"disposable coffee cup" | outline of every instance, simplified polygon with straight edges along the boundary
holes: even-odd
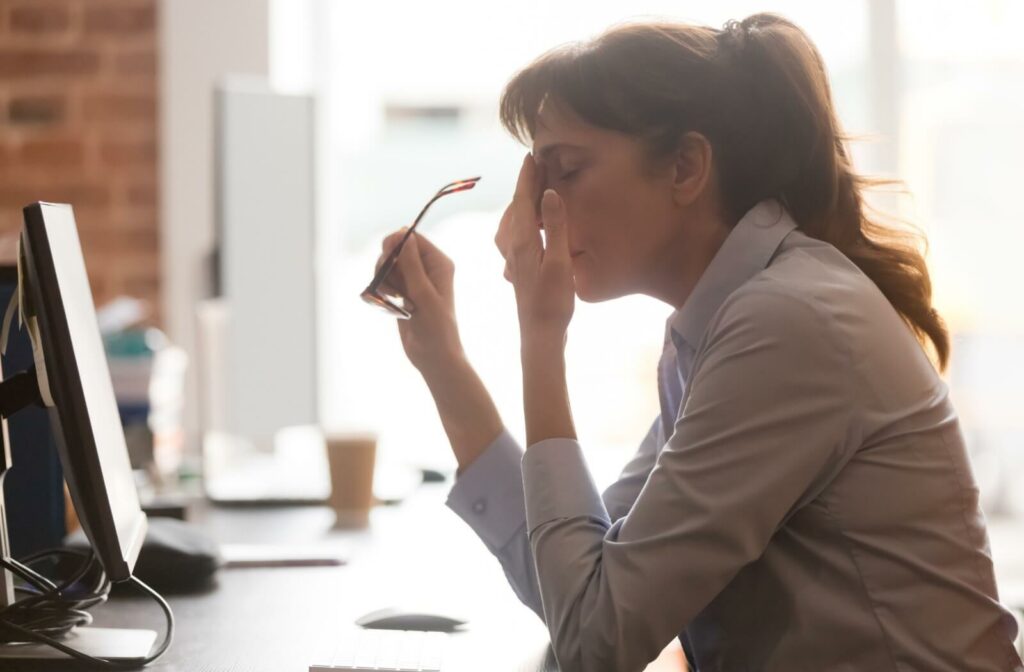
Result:
[[[373,492],[373,484],[376,455],[377,437],[371,433],[345,433],[333,432],[326,435],[326,445],[331,481],[331,493],[328,503],[335,513],[336,519],[336,527],[348,528],[366,527],[369,522],[369,513],[374,501]]]

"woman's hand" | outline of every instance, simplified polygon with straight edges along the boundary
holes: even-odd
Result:
[[[470,365],[463,351],[455,318],[453,285],[454,263],[427,239],[414,232],[403,248],[396,264],[382,285],[386,292],[400,295],[406,300],[405,307],[413,314],[409,320],[397,320],[403,347],[409,359],[422,375],[434,399],[442,424],[449,439],[461,472],[474,462],[502,431],[503,425],[494,403],[479,377]],[[377,270],[405,234],[405,228],[387,237],[383,243],[383,252],[377,263]]]
[[[464,357],[455,316],[453,283],[454,277],[454,264],[444,253],[424,237],[414,232],[403,248],[394,267],[382,285],[384,291],[401,295],[406,301],[406,308],[412,312],[411,319],[397,321],[403,347],[411,363],[426,377],[436,370],[444,370]],[[383,251],[376,264],[377,270],[401,239],[406,230],[402,229],[386,237],[382,246]]]
[[[531,155],[527,154],[522,165],[513,199],[503,216],[494,241],[506,261],[505,276],[514,286],[523,342],[536,341],[564,343],[565,335],[574,311],[574,284],[566,221],[565,203],[553,189],[546,189],[541,196],[544,176]],[[538,224],[545,230],[543,240]],[[540,217],[536,210],[540,199]]]
[[[547,438],[576,438],[566,384],[564,352],[566,332],[574,311],[575,292],[564,202],[554,190],[546,189],[540,199],[540,220],[537,215],[537,203],[544,180],[531,155],[527,155],[522,166],[513,200],[503,216],[495,241],[506,261],[505,276],[514,286],[520,322],[524,405],[527,445],[532,446]],[[537,224],[545,228],[544,242]]]

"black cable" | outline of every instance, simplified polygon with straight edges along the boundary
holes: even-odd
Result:
[[[35,588],[37,594],[19,601],[0,612],[0,616],[9,622],[47,634],[60,636],[65,635],[78,625],[88,624],[92,617],[83,611],[105,601],[111,587],[100,564],[93,554],[61,549],[28,557],[26,561],[31,563],[53,555],[70,555],[81,558],[83,562],[79,570],[60,586],[56,586],[48,579],[16,560],[0,558],[0,563]],[[82,582],[92,572],[95,576],[95,582],[82,594],[72,592],[68,589]]]
[[[128,580],[156,601],[165,615],[167,626],[163,640],[154,652],[145,658],[137,660],[117,660],[94,657],[77,650],[59,640],[78,626],[92,623],[92,616],[85,610],[106,601],[111,585],[95,554],[67,549],[55,549],[30,555],[22,563],[10,558],[0,558],[0,564],[27,583],[32,588],[20,589],[33,594],[0,610],[0,642],[36,642],[49,646],[74,658],[107,669],[135,669],[157,660],[168,648],[173,638],[174,622],[173,614],[167,602],[154,590],[134,576]],[[81,566],[71,577],[59,585],[32,569],[29,565],[54,556],[75,556],[83,559]],[[71,589],[87,580],[91,573],[94,577],[87,590],[81,592]]]
[[[79,570],[59,586],[18,561],[10,559],[0,559],[0,563],[35,588],[37,594],[16,602],[0,612],[0,618],[10,624],[51,636],[65,636],[76,626],[89,624],[92,619],[84,610],[105,601],[110,588],[101,567],[94,557],[82,554],[83,562]],[[83,592],[68,590],[81,582],[91,572],[96,574],[95,582]]]

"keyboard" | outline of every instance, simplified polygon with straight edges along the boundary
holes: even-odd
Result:
[[[341,670],[354,671],[399,672],[440,672],[449,635],[438,632],[361,629],[343,633],[337,644],[332,660],[310,665],[309,672],[325,672]]]

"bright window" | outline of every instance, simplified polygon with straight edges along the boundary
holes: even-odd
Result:
[[[480,174],[484,178],[477,190],[445,199],[431,212],[421,231],[454,258],[459,319],[464,343],[513,434],[522,439],[521,385],[514,301],[492,238],[510,196],[523,151],[497,125],[497,103],[502,87],[516,70],[555,44],[586,38],[619,21],[656,16],[717,25],[765,9],[781,12],[805,28],[821,50],[829,70],[836,105],[847,132],[876,139],[854,145],[854,160],[861,171],[902,176],[915,196],[898,206],[929,233],[937,303],[954,332],[955,348],[949,380],[965,426],[988,511],[1024,509],[1024,497],[1010,485],[1024,478],[1024,415],[1017,381],[1024,379],[1024,312],[1016,259],[1024,244],[1020,209],[1009,200],[1021,178],[1020,157],[1024,155],[1024,43],[1015,36],[1024,16],[1022,3],[993,1],[965,5],[955,2],[636,2],[625,13],[620,2],[517,3],[515,11],[497,11],[487,3],[456,0],[432,3],[330,3],[327,164],[330,177],[327,217],[327,424],[369,427],[381,432],[384,460],[452,465],[446,440],[427,390],[403,355],[393,321],[366,307],[356,296],[370,277],[383,235],[408,223],[431,193],[447,181]],[[598,305],[578,304],[568,349],[570,391],[580,437],[601,482],[610,479],[638,442],[658,411],[655,372],[668,307],[641,296]],[[885,91],[885,68],[894,68],[891,91]]]

